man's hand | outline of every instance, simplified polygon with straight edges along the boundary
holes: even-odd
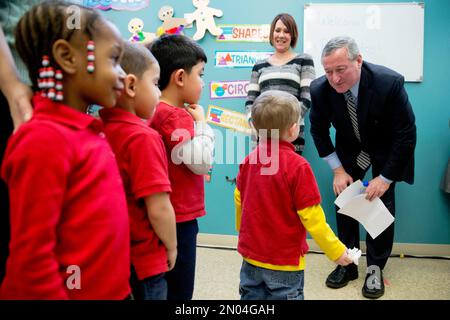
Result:
[[[366,189],[366,199],[370,201],[371,201],[377,197],[381,197],[389,188],[390,184],[384,181],[379,177],[375,178],[369,182],[369,186]]]
[[[352,183],[353,183],[353,179],[350,175],[346,173],[345,169],[341,166],[335,169],[334,170],[333,189],[335,196],[339,195],[345,188]]]

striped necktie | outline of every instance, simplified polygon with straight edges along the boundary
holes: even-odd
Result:
[[[360,143],[361,141],[360,134],[359,132],[357,116],[356,109],[356,100],[350,90],[348,90],[348,91],[344,93],[347,103],[347,108],[351,121],[355,135]],[[356,160],[359,167],[365,170],[370,166],[370,156],[365,151],[361,151],[358,156]]]

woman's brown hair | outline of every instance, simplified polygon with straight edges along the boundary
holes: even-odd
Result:
[[[288,31],[291,36],[291,42],[290,46],[293,48],[295,47],[297,42],[298,36],[298,30],[297,25],[293,17],[289,14],[285,13],[281,13],[276,16],[273,20],[271,24],[269,37],[270,43],[273,47],[273,35],[275,27],[276,24],[278,20],[281,20],[282,22],[286,27]]]

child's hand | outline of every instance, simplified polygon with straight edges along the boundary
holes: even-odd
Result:
[[[177,248],[171,250],[167,250],[167,255],[168,271],[171,271],[174,267],[176,262],[177,254]]]
[[[335,261],[336,264],[343,266],[345,266],[351,263],[353,263],[353,261],[352,259],[347,252],[347,248],[342,255],[336,260]]]
[[[191,104],[187,106],[186,109],[191,115],[193,117],[194,121],[205,121],[205,117],[204,110],[202,106],[197,104]]]

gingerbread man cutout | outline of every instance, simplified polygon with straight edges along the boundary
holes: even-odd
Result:
[[[173,18],[174,13],[174,9],[170,6],[164,6],[159,9],[158,15],[159,19],[163,21],[163,23],[157,31],[157,35],[159,36],[163,34],[183,34],[183,30],[186,26],[188,24],[185,18]]]
[[[144,32],[142,31],[144,24],[142,20],[138,18],[134,18],[129,21],[128,28],[128,29],[132,34],[132,36],[128,39],[133,43],[137,42],[145,44],[150,43],[157,37],[154,33]]]
[[[212,35],[217,36],[221,35],[223,32],[222,28],[217,27],[215,23],[214,16],[220,17],[224,14],[221,10],[208,7],[209,0],[193,0],[193,5],[197,8],[192,14],[186,15],[189,17],[188,20],[189,23],[196,21],[197,32],[194,34],[193,39],[198,40],[204,37],[205,33],[207,29]]]

